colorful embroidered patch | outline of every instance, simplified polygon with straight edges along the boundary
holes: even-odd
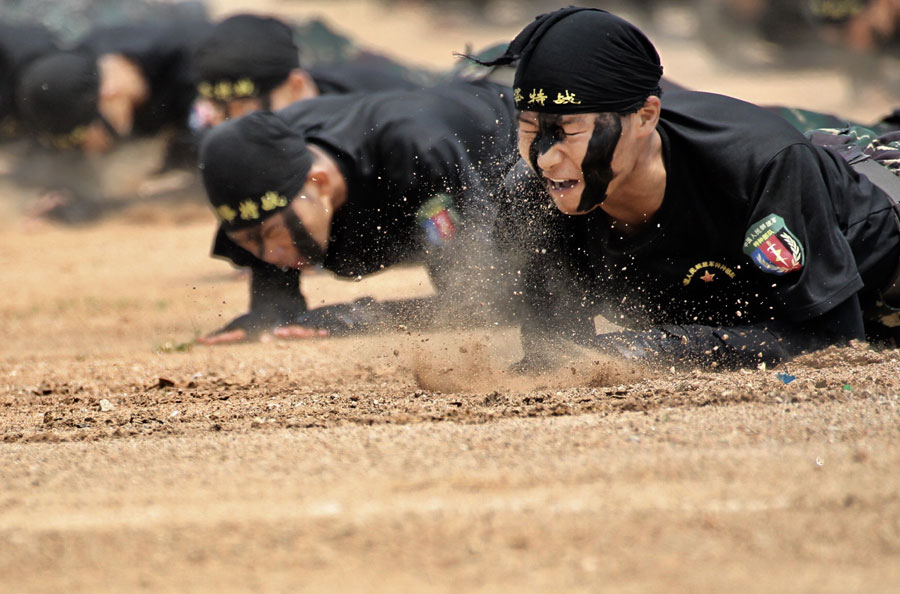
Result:
[[[427,242],[436,246],[446,245],[456,235],[456,228],[459,223],[459,217],[455,209],[453,199],[450,195],[441,193],[436,195],[427,201],[418,211],[417,220],[424,230]]]
[[[789,230],[780,216],[771,213],[765,218],[752,225],[745,235],[743,251],[759,268],[765,272],[781,275],[802,269],[804,262],[804,249],[797,237]]]

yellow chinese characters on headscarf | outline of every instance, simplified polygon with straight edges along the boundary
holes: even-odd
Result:
[[[219,81],[215,86],[213,92],[215,99],[223,101],[229,101],[232,97],[233,91],[233,87],[229,81]]]
[[[236,218],[238,213],[232,208],[227,205],[220,205],[216,210],[216,212],[221,219],[230,223]]]
[[[254,84],[249,78],[244,78],[234,83],[233,88],[233,96],[240,98],[245,98],[254,96],[256,89]]]
[[[257,89],[254,82],[248,78],[243,78],[235,82],[228,80],[220,80],[214,83],[207,81],[200,82],[197,86],[197,91],[199,95],[207,99],[222,101],[226,102],[233,99],[254,97],[257,93]]]
[[[263,211],[269,211],[286,206],[288,202],[287,198],[273,191],[269,191],[261,199],[261,206]]]
[[[529,96],[529,105],[536,103],[540,104],[542,107],[545,103],[547,97],[544,93],[543,88],[538,90],[532,90]]]
[[[198,84],[197,88],[198,94],[207,99],[214,99],[214,89],[212,84],[205,81]]]
[[[244,200],[239,206],[241,220],[256,220],[260,217],[258,204],[252,200]]]
[[[557,105],[568,104],[581,104],[581,101],[576,99],[574,94],[567,90],[563,93],[557,93],[557,98],[552,102]]]

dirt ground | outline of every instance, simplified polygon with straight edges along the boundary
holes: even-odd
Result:
[[[782,368],[732,372],[649,370],[594,356],[580,357],[555,374],[519,378],[504,370],[521,355],[515,330],[426,332],[395,331],[369,337],[202,347],[191,341],[245,311],[248,279],[207,255],[215,223],[199,196],[179,203],[140,204],[89,226],[64,226],[25,220],[19,215],[33,196],[0,177],[0,267],[2,274],[0,365],[0,592],[672,592],[898,592],[900,580],[900,351],[828,350]],[[413,3],[394,4],[389,17],[368,3],[262,3],[283,15],[321,14],[370,45],[436,66],[467,41],[477,45],[511,36],[521,25],[471,24],[432,16]],[[876,94],[850,104],[835,73],[771,73],[764,78],[725,72],[703,50],[671,33],[659,42],[667,71],[677,80],[758,100],[799,104],[873,119],[891,104]],[[351,283],[318,272],[303,279],[304,290],[315,305],[367,294],[379,298],[428,294],[432,290],[422,269],[407,266]],[[236,2],[217,2],[216,15],[235,10]]]

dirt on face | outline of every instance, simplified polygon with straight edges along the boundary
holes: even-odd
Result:
[[[0,268],[2,272],[0,367],[0,592],[599,592],[897,592],[900,570],[900,351],[854,346],[805,356],[779,368],[737,371],[649,368],[587,352],[576,352],[555,372],[522,376],[508,370],[521,356],[516,328],[416,331],[399,327],[369,336],[202,347],[193,340],[246,311],[248,277],[209,255],[215,224],[200,195],[175,203],[138,203],[90,225],[68,226],[23,219],[28,192],[1,178]],[[367,296],[383,299],[431,294],[432,288],[422,267],[394,268],[357,282],[337,280],[325,272],[304,275],[303,288],[313,306]],[[400,3],[391,17],[406,23],[395,42],[436,46],[440,27],[459,35],[460,23],[432,21]],[[368,41],[371,4],[327,2],[344,29]],[[508,38],[519,26],[489,29],[474,23],[473,39]],[[765,81],[722,77],[721,91],[739,83],[761,95]],[[674,56],[710,62],[669,39]],[[773,99],[785,79],[775,72],[767,84]],[[280,9],[302,11],[327,3],[279,4]]]

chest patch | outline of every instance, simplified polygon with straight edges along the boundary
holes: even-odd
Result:
[[[427,242],[432,245],[440,246],[449,243],[455,235],[459,224],[459,216],[456,210],[451,196],[442,193],[436,195],[427,201],[420,208],[417,214],[417,221],[424,231]]]
[[[758,267],[765,272],[781,275],[802,269],[804,262],[804,249],[797,237],[790,231],[780,216],[771,214],[750,227],[745,236],[743,246],[743,251],[754,263]]]
[[[692,282],[700,281],[704,284],[712,284],[717,281],[721,282],[722,278],[734,279],[736,275],[732,269],[722,263],[714,261],[703,261],[691,267],[688,272],[682,280],[683,286],[689,286]]]

